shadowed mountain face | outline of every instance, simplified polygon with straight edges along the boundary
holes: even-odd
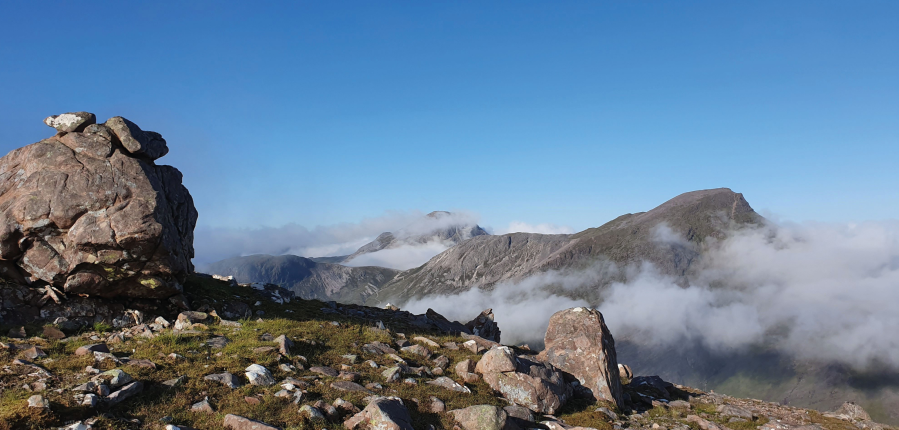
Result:
[[[623,215],[597,228],[588,229],[573,235],[550,235],[515,233],[498,236],[478,236],[464,242],[436,256],[423,266],[401,273],[384,287],[380,295],[400,302],[435,294],[453,294],[476,287],[487,288],[504,281],[519,281],[531,275],[550,270],[575,270],[599,263],[609,266],[608,276],[597,285],[568,293],[596,304],[599,288],[611,282],[625,280],[626,271],[615,269],[650,262],[663,274],[679,277],[689,276],[691,268],[697,263],[707,242],[725,237],[728,230],[763,222],[763,218],[752,209],[742,195],[723,188],[682,194],[647,212]]]
[[[333,300],[348,303],[365,303],[368,298],[377,293],[379,287],[394,277],[398,271],[392,269],[377,267],[347,267],[337,264],[315,262],[307,258],[291,255],[272,256],[268,255],[253,255],[223,260],[209,265],[206,271],[223,276],[233,276],[240,283],[261,282],[277,284],[292,291],[300,297],[308,299]]]

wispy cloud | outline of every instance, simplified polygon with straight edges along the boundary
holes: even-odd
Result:
[[[496,229],[494,234],[503,234],[520,232],[525,233],[552,234],[570,234],[575,232],[571,227],[549,223],[531,224],[520,221],[512,221],[507,227]]]

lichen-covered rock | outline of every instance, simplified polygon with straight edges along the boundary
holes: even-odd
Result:
[[[478,405],[460,409],[448,411],[459,424],[463,430],[502,430],[506,429],[507,413],[502,409],[496,406],[488,405]]]
[[[191,196],[183,185],[181,173],[173,167],[157,165],[152,161],[164,154],[164,141],[157,133],[143,132],[142,137],[134,137],[136,131],[129,128],[132,139],[145,141],[140,151],[133,152],[125,147],[123,131],[115,132],[116,124],[94,124],[90,117],[70,121],[74,113],[48,118],[48,124],[63,132],[44,140],[15,150],[0,159],[0,259],[17,272],[4,275],[14,281],[25,281],[39,287],[47,284],[67,293],[110,297],[165,298],[179,293],[185,276],[193,271],[193,235],[197,214]]]
[[[279,430],[279,428],[257,421],[233,414],[227,414],[224,419],[223,424],[223,428],[234,430]]]
[[[411,423],[411,418],[406,408],[401,399],[394,397],[381,397],[373,400],[360,412],[344,422],[343,424],[345,428],[353,430],[414,430]]]
[[[483,380],[493,389],[514,404],[525,407],[532,411],[543,414],[555,414],[572,395],[572,389],[565,381],[562,373],[550,365],[543,363],[517,358],[517,368],[513,371],[483,373]]]
[[[577,378],[583,388],[589,390],[595,399],[611,401],[623,408],[622,390],[613,336],[604,322],[602,314],[594,309],[578,307],[556,312],[550,319],[545,338],[545,350],[538,355],[540,359]]]

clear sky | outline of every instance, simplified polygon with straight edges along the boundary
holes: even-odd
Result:
[[[482,225],[500,227],[515,221],[559,224],[578,230],[599,225],[623,213],[647,210],[684,191],[725,186],[743,193],[754,208],[794,220],[842,221],[898,218],[899,191],[899,1],[812,1],[702,2],[597,1],[575,2],[223,2],[5,2],[0,11],[0,153],[52,135],[41,120],[48,115],[80,110],[95,112],[101,121],[119,114],[166,137],[171,153],[158,162],[178,166],[200,212],[200,227],[314,226],[362,220],[392,211],[466,210],[479,214]]]

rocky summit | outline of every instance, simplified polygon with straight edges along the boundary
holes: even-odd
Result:
[[[193,272],[193,232],[198,215],[189,192],[182,184],[182,174],[174,167],[156,164],[156,160],[168,153],[167,143],[159,133],[144,130],[125,118],[114,117],[99,125],[93,113],[75,112],[48,117],[44,122],[57,131],[54,136],[12,151],[0,160],[0,271],[7,280],[43,291],[46,299],[58,302],[67,294],[97,297],[165,298],[178,294],[187,275]]]

